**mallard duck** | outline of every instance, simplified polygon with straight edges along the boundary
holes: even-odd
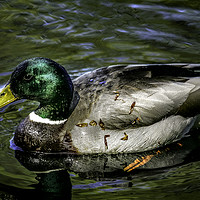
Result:
[[[15,131],[14,140],[15,145],[25,150],[32,151],[55,152],[61,151],[79,153],[118,153],[141,152],[158,148],[179,140],[186,135],[193,128],[199,126],[200,100],[200,65],[196,64],[183,64],[117,65],[110,66],[97,69],[91,72],[86,73],[72,81],[69,76],[64,67],[50,59],[39,57],[26,60],[18,65],[12,74],[10,79],[0,94],[0,107],[3,107],[12,102],[21,99],[37,100],[40,104],[39,107],[28,115],[19,125]]]

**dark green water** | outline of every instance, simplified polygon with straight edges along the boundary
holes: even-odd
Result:
[[[104,66],[121,63],[173,63],[178,62],[185,63],[200,63],[200,1],[179,0],[175,1],[169,0],[150,0],[146,1],[116,0],[87,1],[81,0],[71,1],[7,0],[0,3],[0,87],[5,84],[14,68],[18,63],[28,58],[38,56],[51,58],[64,66],[73,78],[91,70]],[[123,171],[123,167],[129,164],[142,155],[122,155],[105,156],[99,155],[80,157],[66,155],[35,155],[16,152],[10,148],[10,140],[18,123],[36,107],[36,102],[26,101],[11,105],[0,112],[0,199],[30,199],[30,197],[48,199],[159,199],[200,199],[200,160],[199,147],[200,138],[197,130],[192,136],[181,141],[182,146],[175,144],[169,147],[170,151],[162,148],[160,156],[156,156],[146,165],[129,173]]]

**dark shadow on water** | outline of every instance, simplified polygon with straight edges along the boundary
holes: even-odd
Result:
[[[37,177],[35,178],[40,182],[36,185],[32,186],[36,189],[26,189],[28,190],[12,187],[8,187],[0,184],[0,199],[4,199],[9,200],[13,199],[22,200],[33,199],[38,200],[36,199],[50,200],[63,199],[70,200],[71,198],[71,191],[72,187],[69,174],[66,170],[60,170],[56,171],[43,173],[37,173]]]

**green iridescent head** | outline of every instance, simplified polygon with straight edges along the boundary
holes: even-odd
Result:
[[[66,119],[69,115],[69,109],[73,96],[73,84],[67,72],[62,66],[55,62],[46,58],[38,57],[36,58],[28,59],[18,65],[15,70],[12,74],[10,79],[7,85],[0,95],[0,108],[18,99],[26,99],[35,100],[40,102],[40,107],[34,112],[43,118],[47,118],[53,120],[57,120]]]

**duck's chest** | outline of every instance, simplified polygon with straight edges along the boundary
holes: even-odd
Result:
[[[30,115],[22,121],[17,128],[15,132],[14,141],[15,144],[25,150],[40,151],[48,152],[57,151],[62,151],[62,147],[61,143],[66,133],[64,129],[64,122],[58,123],[47,123],[35,121],[30,119]]]

